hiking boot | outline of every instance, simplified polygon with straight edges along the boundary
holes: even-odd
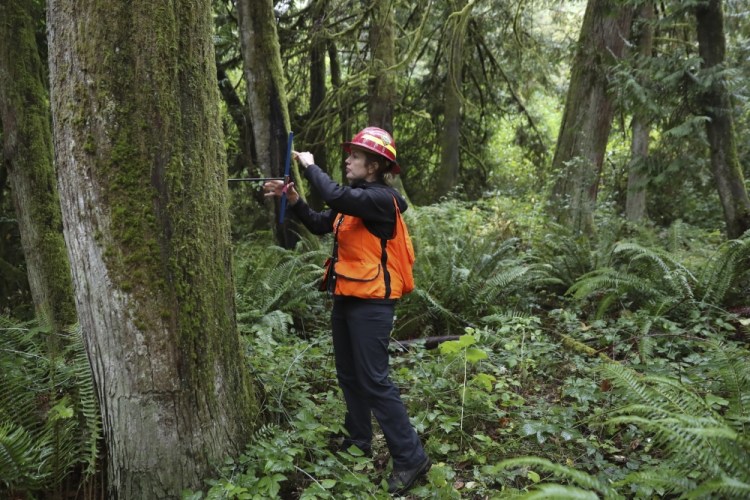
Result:
[[[387,481],[388,485],[388,492],[392,494],[400,494],[405,492],[411,488],[417,479],[427,473],[431,466],[431,462],[428,456],[420,464],[413,468],[401,470],[394,470],[389,477]]]

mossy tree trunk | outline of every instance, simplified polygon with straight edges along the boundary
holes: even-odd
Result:
[[[62,230],[62,219],[53,164],[52,138],[46,76],[35,37],[35,28],[44,15],[41,7],[33,13],[34,3],[20,0],[0,0],[0,117],[3,127],[3,155],[8,173],[26,264],[29,286],[37,315],[43,317],[56,330],[76,322],[76,316],[71,275]]]
[[[253,165],[253,153],[254,147],[251,124],[247,106],[237,92],[228,75],[225,67],[217,66],[217,74],[219,91],[229,114],[238,131],[239,152],[231,163],[229,170],[230,177],[241,177],[245,174],[249,177],[256,177],[260,176]]]
[[[595,206],[603,161],[614,111],[613,101],[608,92],[608,69],[614,61],[622,56],[633,14],[633,8],[618,0],[589,0],[587,6],[572,67],[566,102],[552,166],[556,179],[550,196],[549,211],[558,220],[576,232],[593,233],[593,213]]]
[[[367,126],[377,126],[392,133],[394,109],[397,96],[397,88],[396,75],[393,69],[396,63],[393,14],[389,2],[378,1],[372,4],[371,23],[369,34],[369,40],[372,57],[370,64],[369,93],[367,104],[368,120]]]
[[[237,5],[239,18],[241,47],[244,64],[244,73],[258,165],[265,176],[281,176],[284,170],[290,124],[280,49],[272,0],[238,0]],[[278,240],[281,245],[288,248],[292,247],[296,241],[295,231],[287,231],[286,224],[276,224],[277,219],[271,210],[269,214],[271,226],[275,227]],[[296,182],[296,186],[301,196],[305,196],[302,182]],[[300,175],[295,163],[294,177],[299,181]]]
[[[645,171],[645,165],[648,159],[650,140],[650,118],[644,110],[635,110],[632,122],[631,157],[628,167],[628,177],[625,214],[628,221],[637,222],[645,218],[646,214],[648,176]],[[652,57],[654,33],[653,23],[655,18],[654,7],[652,3],[647,3],[641,7],[638,19],[638,55],[645,64]]]
[[[464,60],[464,45],[469,17],[472,5],[465,0],[458,0],[454,5],[455,12],[451,13],[447,23],[451,28],[448,32],[449,38],[446,42],[448,46],[446,52],[448,60],[443,96],[444,110],[440,142],[441,156],[440,168],[437,177],[437,196],[445,196],[455,189],[458,185],[460,173],[460,139],[462,104],[462,95]]]
[[[710,148],[711,166],[722,206],[726,225],[726,230],[728,238],[737,238],[750,228],[750,201],[744,181],[741,166],[738,158],[730,95],[723,76],[714,74],[711,78],[712,83],[701,97],[705,115],[710,118],[705,124]],[[700,56],[703,60],[703,69],[709,72],[721,69],[725,60],[726,44],[724,32],[724,18],[721,0],[708,0],[695,9]]]
[[[397,91],[397,75],[394,69],[397,63],[393,13],[390,2],[377,1],[372,4],[371,21],[369,32],[369,40],[372,56],[369,66],[369,92],[367,104],[368,121],[366,126],[377,126],[394,134],[394,110],[398,96]],[[393,186],[408,200],[408,196],[402,182],[398,175],[394,180]],[[394,137],[396,144],[398,146],[398,138]],[[402,165],[402,171],[409,167]]]
[[[632,121],[631,132],[632,136],[630,149],[631,157],[628,166],[628,172],[625,214],[628,221],[635,222],[642,221],[646,215],[648,178],[645,169],[649,154],[650,136],[650,125],[642,115],[635,115]]]
[[[247,443],[258,410],[236,327],[224,151],[219,118],[210,1],[186,2],[48,0],[48,34],[54,140],[65,236],[69,251],[78,311],[100,401],[108,457],[110,498],[176,498],[184,488],[200,489],[226,456],[240,452]]]

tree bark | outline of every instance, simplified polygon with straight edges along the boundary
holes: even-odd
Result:
[[[614,60],[622,56],[633,14],[633,9],[616,0],[589,0],[587,6],[579,39],[578,47],[571,71],[571,77],[562,121],[552,165],[552,169],[557,177],[550,196],[549,210],[558,221],[577,232],[593,233],[593,215],[604,156],[614,111],[613,102],[607,90],[607,78],[608,68]]]
[[[632,121],[631,159],[628,166],[628,179],[626,201],[626,217],[629,221],[636,222],[643,220],[646,215],[647,197],[647,177],[644,168],[648,155],[650,140],[650,120],[644,111],[636,109]],[[652,58],[654,32],[652,24],[655,16],[653,4],[649,3],[641,7],[639,18],[641,28],[638,34],[638,54],[644,61]]]
[[[711,167],[723,209],[727,235],[730,239],[739,237],[750,228],[750,201],[744,181],[741,166],[737,155],[736,142],[730,97],[724,78],[720,75],[712,75],[712,83],[702,96],[703,111],[709,118],[706,128],[710,149]],[[725,60],[726,42],[724,32],[724,18],[721,0],[709,0],[696,8],[697,30],[699,53],[703,61],[703,70],[720,70]]]
[[[3,133],[3,156],[6,163],[26,264],[29,286],[37,315],[47,320],[56,331],[76,322],[76,315],[71,275],[62,230],[62,220],[53,162],[52,139],[47,87],[43,78],[45,73],[35,38],[35,26],[43,16],[42,10],[36,18],[31,10],[31,3],[19,0],[0,0],[0,65],[0,116]]]
[[[99,397],[108,456],[109,498],[176,498],[184,488],[200,489],[227,456],[241,451],[247,443],[258,410],[236,327],[226,178],[212,38],[211,5],[209,0],[168,2],[113,0],[103,3],[72,0],[48,0],[48,31],[54,140],[65,237],[69,249],[78,313]]]
[[[331,84],[333,89],[337,92],[341,91],[344,85],[342,78],[337,46],[334,40],[328,40],[327,49],[330,66]],[[349,141],[352,137],[351,112],[350,105],[346,100],[342,100],[339,104],[339,118],[341,131],[340,139],[342,143]],[[341,161],[338,162],[340,166],[340,175],[341,179],[346,179],[345,151],[341,150]],[[333,173],[333,167],[329,172]]]
[[[323,28],[329,7],[328,0],[316,0],[312,5],[311,9],[312,27],[310,35],[311,39],[310,54],[310,103],[309,112],[310,122],[305,139],[316,161],[317,165],[327,172],[329,171],[327,149],[325,145],[326,125],[322,117],[325,113],[323,108],[327,93],[326,84],[326,58],[328,39]],[[307,203],[316,210],[322,210],[324,206],[323,200],[315,190],[311,190],[308,196]]]
[[[444,87],[444,102],[443,125],[440,144],[441,148],[441,161],[437,181],[437,196],[445,196],[458,186],[460,171],[460,140],[464,57],[464,44],[471,5],[468,5],[466,0],[458,0],[456,8],[456,12],[452,13],[449,20],[453,27],[449,33],[450,38],[449,43],[447,71]]]
[[[290,124],[282,63],[272,0],[238,0],[237,5],[240,29],[240,37],[244,66],[244,73],[258,165],[264,176],[281,176],[284,172],[288,136]],[[297,239],[293,231],[287,231],[286,224],[277,224],[273,212],[269,211],[271,227],[275,227],[278,240],[281,245],[287,248],[293,247]],[[300,181],[294,183],[301,196],[305,198],[304,187]],[[302,179],[294,163],[294,176],[296,180]]]
[[[396,81],[396,76],[392,68],[396,63],[393,17],[390,2],[380,1],[372,3],[372,20],[369,33],[372,58],[370,65],[369,95],[368,102],[368,126],[377,126],[392,133],[394,109],[397,94]]]
[[[635,115],[632,122],[631,157],[628,167],[628,176],[625,213],[628,221],[635,222],[643,221],[646,214],[647,176],[644,171],[644,167],[647,160],[650,141],[650,126],[643,115]]]
[[[378,1],[372,5],[372,19],[369,34],[372,57],[370,64],[369,95],[367,103],[368,115],[368,126],[375,126],[383,129],[393,134],[394,128],[394,110],[397,98],[397,88],[396,75],[393,68],[396,64],[396,47],[394,35],[394,21],[390,2]],[[396,176],[392,184],[408,202],[408,197],[400,176]],[[395,139],[397,145],[399,140]]]

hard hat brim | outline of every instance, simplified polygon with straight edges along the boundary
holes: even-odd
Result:
[[[387,157],[380,152],[375,149],[362,144],[349,142],[345,142],[341,144],[343,149],[346,153],[350,153],[352,146],[365,150],[369,151],[385,159],[390,162],[391,165],[389,171],[387,172],[397,176],[400,172],[400,166],[396,160]]]

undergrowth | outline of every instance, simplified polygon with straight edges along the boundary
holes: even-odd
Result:
[[[532,235],[504,221],[505,213],[455,204],[411,210],[408,218],[417,249],[417,290],[399,305],[392,354],[392,372],[415,427],[434,463],[425,480],[410,491],[409,498],[616,498],[705,497],[744,493],[749,479],[746,438],[748,396],[747,377],[741,369],[748,356],[746,340],[750,321],[728,311],[739,304],[747,287],[748,238],[711,248],[683,228],[658,233],[648,229],[612,231],[595,239],[574,238],[550,225],[546,236]],[[243,327],[254,374],[264,385],[267,422],[241,457],[230,462],[205,494],[192,492],[193,498],[388,498],[383,481],[390,466],[383,436],[375,436],[373,459],[362,457],[356,449],[333,451],[328,437],[342,431],[344,406],[336,384],[328,325],[319,318],[294,316],[303,311],[327,317],[328,298],[307,288],[314,272],[295,289],[290,304],[307,304],[304,308],[266,313],[265,319]],[[420,342],[400,343],[397,339],[448,336],[435,350]],[[266,249],[284,264],[311,254]]]
[[[445,204],[410,210],[406,215],[415,241],[417,290],[398,305],[390,374],[400,388],[410,416],[434,464],[427,477],[409,492],[409,498],[717,498],[746,496],[750,488],[750,383],[748,370],[750,236],[724,243],[684,225],[666,230],[617,226],[592,238],[573,237],[560,228],[534,220],[526,228],[513,223],[512,206]],[[383,436],[376,433],[372,458],[331,446],[331,436],[341,434],[345,408],[337,385],[329,327],[330,297],[316,290],[331,238],[302,239],[295,251],[275,247],[269,234],[258,233],[236,246],[235,277],[238,324],[250,370],[259,387],[264,419],[241,456],[228,457],[202,491],[185,491],[184,498],[389,498],[384,481],[391,466]],[[0,417],[0,492],[53,491],[61,481],[94,467],[100,427],[79,333],[72,331],[63,356],[44,351],[45,328],[4,319],[0,348]]]

